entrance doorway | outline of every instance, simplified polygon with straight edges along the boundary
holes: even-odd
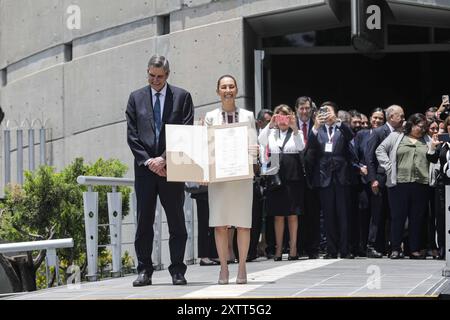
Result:
[[[366,114],[375,107],[385,108],[392,104],[398,104],[403,106],[407,115],[417,112],[424,112],[429,107],[440,105],[442,94],[449,94],[450,82],[450,52],[409,52],[407,53],[386,53],[379,57],[370,57],[359,54],[312,54],[290,55],[270,55],[270,77],[266,83],[271,83],[265,89],[270,88],[271,108],[283,103],[293,107],[297,97],[304,95],[310,96],[318,104],[328,100],[335,101],[343,110],[356,109]]]

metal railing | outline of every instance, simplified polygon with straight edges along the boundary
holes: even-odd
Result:
[[[20,242],[16,243],[12,243],[0,244],[0,253],[13,253],[26,252],[38,250],[46,250],[46,255],[45,259],[46,263],[46,268],[47,288],[49,285],[49,267],[51,266],[55,267],[56,281],[57,285],[59,285],[59,260],[56,253],[56,249],[65,248],[71,248],[75,245],[72,238],[65,238],[67,239],[44,240],[40,241]]]
[[[445,248],[446,252],[445,254],[446,260],[446,264],[442,272],[442,276],[446,277],[450,277],[450,186],[446,185],[445,188],[445,198],[446,196],[445,203],[445,228],[446,232],[445,239],[446,246]]]
[[[34,171],[36,167],[35,158],[35,131],[38,131],[39,137],[39,165],[46,165],[46,146],[47,140],[46,140],[48,120],[43,120],[37,119],[31,120],[25,119],[24,121],[8,120],[3,128],[4,152],[3,156],[4,158],[4,186],[11,182],[11,169],[12,167],[11,156],[14,150],[11,145],[11,133],[15,132],[16,138],[16,167],[17,175],[16,182],[19,184],[23,184],[24,174],[24,150],[28,148],[28,170]],[[28,146],[24,146],[24,134],[26,130],[28,133]],[[13,128],[13,122],[15,125]]]
[[[135,243],[122,243],[122,225],[126,225],[122,222],[122,194],[116,190],[118,186],[125,186],[134,187],[134,179],[108,177],[78,176],[77,183],[88,186],[88,191],[83,193],[87,256],[88,268],[87,281],[98,281],[97,267],[98,257],[98,247],[112,246],[112,277],[118,277],[122,276],[122,263],[121,259],[122,249],[122,245]],[[153,249],[152,258],[155,270],[160,270],[164,268],[162,260],[162,215],[163,209],[159,201],[158,202],[155,215]],[[98,192],[93,191],[93,186],[111,186],[113,191],[107,194],[109,224],[103,225],[98,225]],[[187,223],[188,241],[187,245],[188,251],[186,262],[189,264],[194,262],[194,242],[193,237],[194,225],[192,201],[189,197],[186,197],[185,208],[185,214]],[[98,227],[109,226],[111,245],[98,245]],[[135,192],[130,193],[130,202],[129,211],[133,219],[134,231],[136,231],[137,219],[137,205]]]

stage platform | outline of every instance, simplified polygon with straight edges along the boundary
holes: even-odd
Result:
[[[338,259],[327,260],[321,259],[277,262],[261,258],[248,264],[248,284],[238,285],[234,283],[237,271],[237,264],[230,264],[230,285],[217,285],[219,266],[209,266],[189,265],[186,275],[188,286],[173,286],[168,270],[157,271],[153,275],[153,285],[134,289],[132,283],[137,275],[129,275],[124,277],[93,282],[83,282],[78,288],[74,287],[62,286],[34,292],[6,295],[1,296],[0,299],[27,300],[93,300],[116,299],[174,299],[249,298],[352,298],[356,297],[385,298],[389,297],[404,298],[422,297],[428,299],[437,299],[446,290],[450,289],[449,280],[441,275],[445,261],[431,260],[414,260],[404,259],[400,260],[359,258],[354,260]]]

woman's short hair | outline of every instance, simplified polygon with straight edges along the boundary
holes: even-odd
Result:
[[[237,87],[237,82],[235,78],[236,77],[234,77],[231,75],[225,74],[227,75],[223,75],[220,77],[219,78],[217,82],[217,90],[219,89],[221,80],[225,78],[229,78],[233,79],[234,82],[236,87]]]
[[[292,115],[294,113],[293,111],[289,106],[285,104],[280,104],[282,105],[278,105],[274,110],[274,114],[284,113],[284,114],[288,115]]]
[[[428,125],[428,123],[425,115],[421,113],[415,113],[408,118],[404,127],[404,133],[407,135],[411,132],[413,125],[416,125],[423,122],[427,127]],[[423,129],[428,129],[426,128],[425,128]]]

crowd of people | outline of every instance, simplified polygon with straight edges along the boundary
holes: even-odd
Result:
[[[247,284],[246,263],[263,255],[275,261],[283,261],[283,254],[287,253],[287,260],[297,260],[301,257],[332,259],[338,258],[351,259],[358,257],[401,259],[406,255],[413,259],[424,259],[428,256],[437,259],[445,259],[445,185],[450,184],[450,108],[448,98],[437,108],[428,108],[424,114],[415,113],[406,120],[402,106],[392,105],[384,109],[376,108],[367,116],[354,109],[345,111],[332,101],[326,101],[318,108],[310,97],[302,96],[296,100],[294,109],[284,104],[275,107],[273,112],[268,109],[261,110],[255,119],[253,113],[237,106],[238,82],[232,75],[222,75],[217,82],[216,92],[220,100],[220,106],[206,114],[202,122],[207,126],[247,122],[249,135],[248,148],[249,159],[255,159],[255,177],[246,179],[198,185],[193,188],[182,182],[167,182],[165,124],[192,125],[194,121],[194,106],[190,92],[167,83],[170,72],[169,63],[165,56],[153,55],[148,64],[148,85],[131,93],[127,106],[127,140],[134,157],[135,187],[137,202],[137,226],[135,245],[138,262],[138,276],[132,285],[138,287],[152,284],[153,263],[152,258],[156,201],[158,196],[166,214],[169,230],[170,265],[168,269],[174,285],[186,285],[184,255],[187,237],[183,207],[186,189],[196,201],[198,218],[198,255],[201,266],[220,265],[218,284],[229,284],[229,263],[239,263],[236,284]]]
[[[310,259],[353,258],[358,257],[398,259],[408,255],[410,259],[445,259],[445,185],[450,183],[450,179],[447,175],[450,142],[439,141],[438,134],[450,133],[450,121],[445,102],[438,108],[429,108],[423,114],[415,113],[406,120],[403,108],[397,105],[373,109],[368,117],[355,109],[341,111],[333,101],[324,102],[319,109],[310,97],[299,97],[293,109],[286,105],[279,105],[272,111],[268,109],[261,110],[256,119],[259,148],[259,170],[254,180],[251,240],[247,262],[262,256],[282,262],[283,253],[287,253],[287,260],[296,260],[303,256]],[[207,264],[201,258],[201,265],[218,265],[214,251],[208,255]],[[228,252],[228,263],[235,261],[232,247]],[[207,234],[214,234],[214,229],[205,229]],[[228,235],[229,242],[233,241],[232,236]]]

